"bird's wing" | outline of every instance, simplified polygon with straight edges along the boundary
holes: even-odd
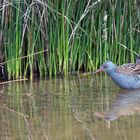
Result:
[[[129,64],[125,64],[117,67],[116,70],[117,72],[125,74],[140,74],[140,64],[128,63]]]

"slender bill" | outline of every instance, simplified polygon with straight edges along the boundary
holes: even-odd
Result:
[[[101,68],[96,71],[92,73],[94,74],[98,74],[97,73],[105,71],[102,69],[104,68]]]

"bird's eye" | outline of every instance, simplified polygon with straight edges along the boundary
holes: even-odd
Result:
[[[109,67],[106,65],[105,64],[104,69],[107,69]]]

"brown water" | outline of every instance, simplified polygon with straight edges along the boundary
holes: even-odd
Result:
[[[85,76],[65,78],[47,80],[43,80],[31,82],[12,83],[10,84],[0,85],[0,140],[68,140],[140,140],[140,90],[132,91],[125,91],[118,88],[108,77],[104,76],[93,76]]]

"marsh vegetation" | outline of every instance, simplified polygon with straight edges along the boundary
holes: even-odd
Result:
[[[20,77],[25,77],[29,76],[31,80],[36,75],[41,77],[46,76],[67,75],[74,72],[89,72],[94,70],[106,60],[109,59],[118,65],[129,61],[133,62],[135,58],[135,55],[132,51],[139,53],[140,49],[139,45],[140,35],[140,10],[139,8],[140,4],[139,0],[86,0],[88,1],[82,0],[78,1],[72,0],[10,0],[1,0],[0,5],[0,60],[2,67],[4,70],[4,75],[8,75],[8,79],[12,78],[16,79]],[[122,44],[128,48],[126,49],[119,44]]]

